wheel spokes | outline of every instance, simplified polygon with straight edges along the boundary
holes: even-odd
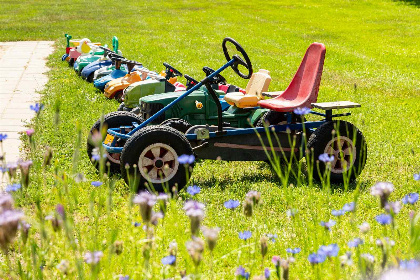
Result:
[[[171,161],[175,159],[173,155],[170,151],[167,151],[165,155],[165,156],[162,157],[162,159],[164,162]]]
[[[155,147],[151,149],[151,151],[154,157],[156,158],[160,157],[160,147]]]
[[[154,165],[154,161],[146,157],[145,156],[142,160],[142,166],[144,167]]]

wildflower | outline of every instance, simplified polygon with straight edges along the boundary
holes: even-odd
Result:
[[[232,210],[236,208],[240,205],[240,202],[237,200],[233,200],[231,199],[225,202],[224,203],[225,208],[229,209],[233,209]]]
[[[248,217],[252,217],[253,213],[253,202],[250,198],[246,198],[243,205],[244,205],[244,215]]]
[[[276,267],[279,266],[280,266],[280,262],[281,260],[280,256],[273,256],[272,258],[272,262]]]
[[[18,163],[18,165],[21,171],[22,175],[23,184],[24,186],[28,186],[29,184],[29,170],[33,163],[31,160],[25,161],[19,160]]]
[[[216,245],[216,242],[218,238],[220,230],[220,228],[212,228],[202,227],[203,236],[206,238],[208,246],[210,251],[214,251],[213,250]]]
[[[396,201],[394,202],[387,202],[384,208],[389,213],[393,215],[398,214],[400,211],[402,206],[400,201]]]
[[[44,154],[44,166],[46,166],[50,165],[51,161],[53,155],[52,148],[47,146]]]
[[[361,233],[363,234],[367,233],[370,229],[370,227],[369,223],[365,222],[364,222],[359,226],[358,226],[360,230]]]
[[[28,137],[30,137],[34,134],[35,130],[33,129],[30,129],[26,130],[26,133]]]
[[[10,185],[7,185],[5,189],[5,191],[11,193],[9,192],[14,192],[18,191],[21,187],[21,184],[14,184]]]
[[[347,251],[349,252],[347,252],[343,255],[339,257],[340,261],[342,267],[346,266],[350,266],[354,264],[353,263],[351,256],[351,252]]]
[[[14,203],[13,198],[10,194],[0,194],[0,213],[1,213],[7,210],[12,210],[13,206]]]
[[[293,248],[287,248],[286,251],[288,253],[290,253],[294,255],[299,253],[301,250],[300,248],[296,248],[292,249]]]
[[[353,248],[353,247],[355,248],[364,243],[362,239],[358,238],[356,238],[352,240],[347,243],[348,245],[348,247]]]
[[[389,195],[393,192],[394,188],[393,184],[388,182],[377,182],[371,189],[371,193],[372,195],[380,197],[380,201],[382,209],[385,206],[388,200]]]
[[[193,164],[195,160],[195,156],[194,155],[190,155],[184,154],[178,157],[178,161],[179,163],[184,165],[188,164],[189,165]]]
[[[152,215],[152,209],[156,202],[156,196],[146,191],[142,191],[142,192],[134,197],[133,202],[135,204],[139,204],[140,208],[140,213],[142,217],[144,223],[149,223],[151,219]]]
[[[204,249],[204,242],[200,238],[194,237],[193,237],[192,241],[188,241],[186,244],[186,246],[187,250],[193,261],[196,266],[198,266],[200,263],[202,259],[202,253]]]
[[[239,266],[236,271],[234,275],[238,277],[238,279],[249,279],[250,275],[250,273],[245,271],[245,270],[246,269],[241,266]]]
[[[64,220],[65,218],[65,213],[64,206],[61,204],[57,204],[56,207],[56,211]]]
[[[297,214],[298,210],[293,208],[291,209],[286,210],[286,215],[289,217],[293,217]]]
[[[99,161],[101,159],[99,147],[98,149],[97,147],[92,150],[92,155],[91,160],[94,161]],[[106,154],[102,154],[102,158],[107,158],[107,154],[105,153]]]
[[[343,206],[342,210],[346,211],[347,212],[353,212],[355,208],[355,202],[349,202],[351,203],[347,203]]]
[[[289,278],[289,269],[290,263],[296,262],[294,261],[296,260],[292,257],[287,258],[289,259],[281,259],[280,264],[280,265],[283,269],[283,278],[284,280],[288,280]]]
[[[6,252],[10,243],[12,242],[16,235],[18,228],[20,222],[24,215],[21,211],[9,209],[2,208],[2,210],[0,214],[0,247],[4,250],[2,251]]]
[[[376,241],[376,245],[379,247],[387,247],[389,248],[395,246],[395,241],[392,240],[388,237],[386,237],[382,239],[377,239]]]
[[[324,153],[320,155],[319,156],[319,161],[321,161],[325,163],[329,163],[333,161],[334,161],[334,155],[331,155],[331,157],[328,153]]]
[[[327,230],[331,230],[331,227],[335,225],[336,223],[335,221],[330,219],[328,222],[321,221],[320,224],[322,226]]]
[[[414,180],[419,181],[420,179],[420,173],[417,173],[413,175],[414,179]]]
[[[196,195],[196,194],[200,193],[201,189],[201,188],[196,185],[192,185],[194,186],[190,186],[187,188],[187,192],[192,196]]]
[[[392,221],[392,216],[387,214],[380,214],[375,217],[375,220],[382,225],[386,225],[391,223]]]
[[[134,227],[138,227],[141,226],[141,223],[137,222],[135,222],[133,223]]]
[[[167,265],[174,265],[176,261],[176,256],[172,255],[168,255],[170,256],[167,256],[161,259],[162,264]]]
[[[198,233],[200,226],[201,221],[204,219],[204,204],[200,203],[196,201],[190,200],[185,203],[184,208],[186,214],[190,219],[190,223],[191,233],[192,235],[196,235]]]
[[[30,224],[22,220],[19,226],[21,233],[22,239],[24,244],[26,244],[29,235],[29,231],[31,227],[31,225]]]
[[[308,261],[313,265],[321,263],[325,261],[326,260],[326,256],[324,254],[320,253],[313,253],[308,256]]]
[[[175,255],[177,255],[178,247],[177,243],[175,240],[173,241],[169,244],[168,253],[171,255],[177,256]]]
[[[155,226],[158,224],[158,220],[163,218],[164,217],[162,213],[163,212],[156,212],[158,213],[152,212],[152,217],[151,215],[150,223]]]
[[[400,260],[399,265],[399,266],[401,269],[405,269],[410,270],[415,269],[420,267],[420,262],[418,260],[414,259],[409,259],[411,260]]]
[[[9,163],[6,165],[6,169],[8,173],[10,178],[12,179],[16,176],[16,172],[18,165],[15,163]]]
[[[52,227],[55,232],[61,229],[62,221],[59,219],[58,219],[57,215],[49,215],[45,217],[45,220],[50,220],[51,222]]]
[[[413,204],[418,201],[419,197],[419,194],[417,193],[410,193],[406,195],[402,200],[403,203],[406,204]]]
[[[373,270],[374,266],[375,258],[370,254],[365,253],[360,256],[361,257],[361,261],[363,265],[365,275],[369,277],[370,279],[373,275]]]
[[[95,181],[91,182],[91,185],[95,187],[98,187],[102,185],[103,183],[99,181]]]
[[[252,235],[251,231],[242,231],[244,232],[239,232],[239,238],[245,241],[249,239],[249,237],[250,239]]]
[[[265,268],[264,271],[264,277],[267,279],[271,278],[270,277],[271,272],[270,272],[269,268]]]
[[[117,254],[115,255],[120,255],[122,253],[123,249],[123,242],[121,241],[115,241],[113,244],[112,249],[113,253]]]
[[[332,244],[325,246],[321,246],[318,251],[318,254],[323,254],[328,257],[333,257],[337,256],[339,250],[339,246],[336,244]]]
[[[129,276],[127,275],[123,276],[121,276],[117,279],[120,280],[131,280]]]
[[[267,234],[267,238],[268,237],[270,241],[274,243],[276,240],[278,236],[277,234]]]
[[[68,261],[67,260],[63,260],[55,267],[59,270],[64,274],[67,274],[69,271],[70,265]]]
[[[262,257],[264,258],[268,251],[268,243],[267,245],[268,238],[266,236],[262,236],[260,239],[260,249]]]
[[[34,111],[35,113],[39,113],[41,109],[42,110],[44,106],[45,105],[37,103],[34,105],[30,105],[30,109]]]
[[[255,206],[259,204],[261,200],[261,193],[257,191],[250,191],[246,194],[246,198],[247,198],[251,199],[254,205]]]
[[[169,199],[169,195],[162,193],[157,196],[157,200],[159,207],[159,208],[163,215],[165,215],[167,210],[167,203]]]
[[[95,251],[93,252],[89,252],[85,253],[84,257],[84,261],[88,264],[90,264],[94,265],[98,264],[101,259],[103,256],[103,252],[101,251]]]
[[[8,135],[4,133],[5,134],[1,133],[0,134],[0,142],[4,141],[2,140],[7,140],[5,139],[9,136]]]
[[[83,174],[84,173],[77,173],[74,175],[74,179],[76,183],[85,182],[86,180],[86,179]]]
[[[294,109],[293,113],[294,112],[297,115],[305,115],[310,113],[311,111],[311,109],[306,107],[303,107],[299,108]]]
[[[343,210],[332,210],[331,212],[333,216],[337,216],[338,217],[344,215],[346,212]]]

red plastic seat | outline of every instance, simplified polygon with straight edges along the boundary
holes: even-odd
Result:
[[[297,108],[307,107],[311,109],[311,104],[316,102],[318,94],[322,73],[326,49],[322,43],[314,43],[309,46],[297,72],[296,73],[292,81],[284,92],[284,93],[272,99],[262,100],[258,102],[258,105],[263,108],[267,108],[279,112],[290,112]]]

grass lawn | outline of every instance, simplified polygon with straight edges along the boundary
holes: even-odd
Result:
[[[129,203],[132,195],[122,179],[117,177],[96,188],[89,183],[100,178],[86,155],[85,143],[90,128],[101,115],[116,110],[118,103],[105,97],[77,75],[60,59],[65,49],[64,33],[110,44],[113,35],[118,36],[120,49],[127,58],[142,62],[148,69],[163,70],[162,62],[168,62],[183,73],[199,79],[205,77],[201,69],[205,65],[215,69],[225,63],[221,47],[222,39],[227,36],[234,38],[246,49],[255,69],[269,69],[272,77],[270,91],[284,90],[295,73],[307,47],[313,42],[323,42],[327,50],[318,102],[349,100],[363,104],[361,108],[351,110],[352,115],[346,118],[362,131],[368,144],[368,160],[362,175],[347,190],[337,185],[330,188],[317,184],[281,184],[268,165],[262,162],[247,163],[199,160],[194,169],[192,183],[201,186],[201,192],[194,198],[206,204],[205,226],[221,228],[218,243],[212,255],[206,248],[198,273],[202,279],[233,279],[237,266],[242,265],[254,276],[263,274],[263,268],[268,267],[276,274],[270,258],[275,255],[286,257],[286,248],[300,247],[302,251],[295,256],[296,262],[290,266],[290,279],[352,279],[360,277],[359,254],[368,253],[375,257],[375,274],[381,273],[382,250],[375,244],[376,239],[388,236],[397,244],[389,251],[388,267],[397,265],[397,260],[418,257],[420,246],[411,244],[409,214],[410,209],[418,210],[418,204],[403,207],[395,219],[395,228],[378,224],[374,218],[383,212],[368,189],[378,181],[393,182],[395,189],[389,200],[399,200],[406,194],[419,191],[420,182],[413,180],[413,174],[420,172],[420,106],[420,7],[417,1],[329,1],[189,1],[35,1],[18,2],[0,0],[2,11],[0,15],[0,41],[29,40],[55,40],[57,49],[49,59],[50,79],[40,101],[46,106],[33,122],[36,150],[27,152],[28,158],[34,161],[29,188],[14,195],[18,207],[22,208],[32,225],[30,237],[25,247],[19,237],[10,254],[11,267],[6,262],[0,263],[0,279],[17,279],[19,264],[29,279],[67,279],[84,278],[113,279],[119,275],[128,275],[133,279],[144,279],[144,260],[142,253],[146,235],[141,227],[134,227],[133,222],[142,222],[138,208]],[[187,194],[182,191],[178,200],[171,200],[166,218],[156,228],[149,273],[155,279],[179,276],[178,271],[186,269],[188,274],[196,272],[184,244],[190,239],[189,221],[182,209]],[[353,250],[354,265],[341,269],[338,256],[312,267],[307,258],[321,246],[338,243],[340,255]],[[239,208],[233,211],[224,208],[223,202],[229,199],[243,200],[249,190],[261,191],[263,201],[250,219],[246,219]],[[66,223],[71,229],[54,232],[49,223],[43,224],[37,216],[51,214],[58,203],[63,204],[69,216]],[[177,268],[161,265],[161,259],[168,255],[167,248],[174,239],[178,244]],[[91,267],[83,263],[84,252],[98,250],[105,252],[99,267]],[[259,250],[259,238],[266,233],[279,235],[275,243],[269,242],[267,256],[262,260]],[[357,211],[338,218],[332,216],[331,211],[357,199]],[[45,170],[41,166],[46,145],[53,148],[53,165]],[[223,74],[230,83],[245,87],[247,82],[228,69]],[[56,267],[63,259],[70,262],[70,275],[64,276]],[[123,241],[124,248],[121,256],[111,253],[114,240]],[[365,243],[356,250],[348,247],[347,242],[357,237],[363,238]],[[327,231],[318,224],[329,219],[338,221],[331,231]],[[365,221],[370,222],[371,230],[365,235],[361,235],[357,226]],[[250,230],[253,236],[246,242],[238,238],[238,231]],[[87,182],[75,183],[71,175],[84,172]],[[287,217],[286,211],[293,208],[299,211],[294,218]]]

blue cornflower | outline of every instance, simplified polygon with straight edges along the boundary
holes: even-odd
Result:
[[[347,246],[351,248],[355,247],[354,248],[358,247],[358,246],[363,244],[364,242],[363,240],[359,238],[356,238],[352,240],[347,243],[349,245]]]
[[[249,239],[250,237],[251,239],[252,233],[249,231],[245,231],[243,232],[239,232],[239,238],[245,241]]]
[[[40,113],[38,112],[43,109],[44,105],[42,104],[37,103],[34,105],[30,105],[30,109],[36,112],[36,113]]]
[[[225,202],[224,201],[224,206],[228,209],[232,209],[232,210],[236,208],[240,205],[240,202],[237,200],[233,200],[231,199],[229,200]]]
[[[318,254],[323,254],[328,257],[333,257],[337,256],[339,250],[339,246],[336,244],[332,244],[325,246],[321,246],[318,251]]]
[[[0,142],[1,142],[7,138],[8,136],[8,135],[4,133],[5,134],[1,133],[0,134]]]
[[[334,157],[332,154],[331,156],[327,153],[322,153],[324,154],[319,155],[318,159],[323,162],[325,163],[334,161]]]
[[[134,227],[138,227],[142,225],[141,224],[140,222],[135,222],[133,223]]]
[[[392,216],[388,214],[380,214],[375,217],[375,220],[382,225],[386,225],[391,223],[392,221]]]
[[[305,115],[310,113],[311,111],[311,109],[306,107],[303,107],[299,108],[294,109],[294,111],[293,112],[298,115]]]
[[[267,238],[268,237],[270,241],[274,243],[276,240],[278,236],[277,234],[267,234]]]
[[[122,280],[130,280],[130,278],[127,274],[126,276],[121,276],[117,279]]]
[[[5,191],[8,192],[14,192],[20,189],[21,188],[21,184],[14,184],[6,186]]]
[[[270,270],[268,269],[270,268],[265,268],[264,271],[264,277],[267,279],[269,279],[271,274]]]
[[[313,253],[308,256],[308,260],[312,265],[324,262],[326,260],[326,256],[322,253]]]
[[[419,181],[420,179],[420,173],[416,173],[413,175],[414,179],[414,180]]]
[[[174,264],[176,260],[176,256],[170,255],[168,256],[167,256],[161,259],[162,264],[167,265],[172,265]]]
[[[298,253],[302,250],[300,248],[296,248],[292,249],[293,248],[288,248],[287,247],[286,252],[293,254],[293,255]]]
[[[102,185],[103,183],[99,181],[95,181],[91,182],[91,185],[95,187],[98,187]]]
[[[194,186],[190,186],[187,188],[187,192],[192,196],[196,195],[196,194],[200,193],[201,189],[201,188],[196,185],[192,185]]]
[[[194,155],[190,155],[184,154],[178,157],[178,162],[181,164],[187,164],[191,165],[195,160],[195,156]]]
[[[353,212],[355,208],[355,202],[349,202],[351,203],[347,203],[343,206],[342,210],[346,211],[347,212]]]
[[[241,277],[247,279],[249,279],[250,275],[250,273],[246,272],[244,267],[240,266],[236,269],[235,276]]]
[[[406,204],[413,204],[418,201],[419,197],[419,194],[417,193],[409,193],[408,195],[404,196],[404,198],[402,200],[403,203]]]
[[[344,215],[346,213],[344,209],[343,211],[342,209],[340,210],[332,210],[331,212],[333,216],[338,216],[336,217]]]
[[[330,230],[332,229],[330,228],[336,224],[336,222],[335,221],[330,219],[328,222],[321,221],[320,224],[322,226],[326,228],[324,229]]]
[[[414,259],[409,259],[411,260],[402,260],[399,262],[399,266],[401,269],[405,269],[409,270],[419,268],[420,266],[420,262],[418,260]]]

